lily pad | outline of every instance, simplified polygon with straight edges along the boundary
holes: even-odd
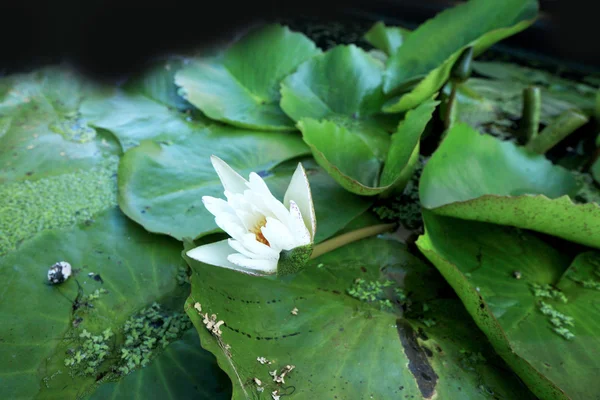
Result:
[[[476,78],[471,78],[466,82],[457,86],[456,99],[456,120],[467,123],[476,129],[486,131],[495,136],[513,140],[518,129],[517,121],[521,118],[523,105],[523,91],[528,85],[512,80],[505,81]],[[568,110],[579,110],[576,104],[565,100],[544,90],[541,98],[540,123],[544,125],[552,124],[562,113]],[[450,95],[450,88],[448,84],[444,89],[446,95]]]
[[[175,75],[176,84],[181,87],[181,95],[200,110],[210,118],[243,128],[266,130],[295,130],[294,124],[283,112],[279,105],[279,87],[281,80],[294,71],[300,64],[321,52],[309,38],[279,25],[269,25],[253,31],[227,49],[222,56],[193,60]]]
[[[84,101],[81,107],[82,114],[91,126],[108,130],[117,137],[124,151],[136,146],[142,141],[149,139],[166,142],[171,141],[182,140],[189,135],[200,130],[204,127],[202,120],[196,121],[189,115],[176,111],[141,94],[130,94],[119,90],[109,91],[104,95]]]
[[[384,100],[381,87],[382,79],[382,69],[374,58],[363,50],[354,45],[336,47],[321,55],[314,57],[299,67],[297,71],[286,78],[281,84],[281,107],[289,117],[298,122],[303,135],[311,134],[312,130],[302,126],[312,122],[317,123],[323,120],[339,129],[346,131],[353,136],[351,140],[361,143],[370,159],[383,161],[387,152],[390,134],[394,131],[398,119],[387,116],[377,115]],[[347,82],[354,82],[350,86]]]
[[[430,212],[424,212],[426,232],[416,243],[428,259],[433,262],[454,289],[477,324],[490,340],[496,350],[540,399],[586,399],[595,397],[600,389],[595,371],[600,365],[600,340],[597,329],[599,292],[595,289],[583,287],[577,280],[600,284],[597,273],[600,260],[597,253],[593,256],[589,253],[578,256],[569,268],[570,259],[552,246],[543,242],[532,234],[507,227],[437,216]]]
[[[100,89],[69,69],[61,67],[49,67],[27,74],[18,74],[0,78],[0,183],[37,179],[92,168],[118,154],[119,150],[111,136],[90,127],[80,115],[79,108],[84,96],[95,96]]]
[[[185,60],[183,57],[171,57],[164,60],[158,61],[145,70],[143,73],[129,79],[122,88],[131,93],[141,94],[173,109],[181,111],[185,111],[194,109],[193,105],[186,101],[178,92],[178,88],[175,83],[175,73],[184,66]]]
[[[128,216],[151,232],[164,233],[179,239],[186,237],[197,237],[219,230],[213,218],[202,203],[202,196],[207,195],[222,198],[224,189],[210,161],[210,156],[214,154],[221,158],[242,175],[246,176],[253,171],[261,174],[269,185],[272,179],[279,190],[276,194],[282,195],[293,174],[293,167],[282,168],[280,172],[273,168],[284,161],[310,153],[300,137],[284,133],[247,131],[229,127],[211,126],[180,141],[175,141],[169,145],[146,141],[136,148],[129,150],[124,156],[119,167],[119,205]],[[312,166],[308,181],[316,187],[312,189],[317,215],[324,217],[318,222],[317,237],[321,240],[332,234],[369,207],[370,203],[346,193],[326,174]],[[337,215],[328,220],[329,213]],[[335,198],[339,203],[331,201]]]
[[[122,398],[131,399],[169,398],[176,399],[231,399],[231,384],[228,378],[217,366],[213,355],[206,351],[201,349],[197,333],[194,329],[190,329],[183,335],[181,339],[170,344],[151,364],[128,375],[116,382],[107,383],[100,386],[89,399],[95,400],[118,399]]]
[[[536,0],[509,0],[498,3],[485,0],[471,0],[455,7],[445,10],[410,33],[402,45],[388,60],[384,83],[384,91],[390,95],[400,94],[400,98],[393,98],[382,108],[386,112],[393,113],[407,110],[414,107],[439,90],[449,77],[451,68],[465,49],[472,46],[474,57],[495,43],[528,27],[537,17],[538,5]]]
[[[189,292],[184,281],[178,282],[178,274],[183,280],[187,268],[181,259],[179,243],[169,238],[151,235],[125,217],[117,208],[113,208],[95,216],[93,220],[68,229],[46,231],[27,241],[17,250],[0,259],[0,277],[6,284],[0,296],[0,313],[3,322],[0,327],[0,359],[4,360],[0,367],[0,382],[5,398],[35,398],[54,399],[79,398],[92,392],[97,385],[119,378],[121,374],[113,371],[128,361],[121,349],[135,353],[136,349],[142,352],[139,356],[150,359],[162,350],[162,343],[152,350],[152,355],[137,340],[125,345],[127,320],[133,317],[143,325],[146,320],[135,316],[154,302],[160,303],[159,319],[151,319],[159,327],[159,320],[170,329],[166,336],[157,337],[157,332],[145,332],[150,340],[171,342],[182,334],[171,329],[189,327],[189,320],[182,314],[184,297]],[[47,270],[59,260],[72,264],[73,274],[65,283],[52,286],[47,283]],[[91,336],[99,336],[98,341]]]
[[[299,125],[303,133],[304,140],[309,144],[317,161],[333,177],[347,190],[354,193],[371,196],[397,188],[402,189],[411,177],[418,159],[420,138],[438,103],[433,101],[429,101],[422,104],[414,110],[409,111],[391,138],[385,164],[382,166],[369,152],[365,144],[348,130],[329,122],[320,123],[311,119],[302,120]],[[341,147],[349,150],[342,152],[337,151]]]
[[[542,156],[530,153],[515,144],[498,140],[488,135],[482,135],[465,124],[459,123],[452,128],[425,167],[420,182],[420,197],[422,206],[439,214],[459,218],[519,227],[549,234],[594,247],[600,247],[600,207],[597,203],[575,204],[570,197],[576,194],[579,187],[573,175],[565,169],[554,165]]]
[[[118,144],[110,134],[94,130],[80,116],[80,103],[84,96],[97,96],[98,89],[71,71],[63,68],[54,67],[40,70],[29,74],[7,77],[0,80],[0,147],[0,252],[0,256],[17,248],[21,242],[44,230],[69,227],[87,220],[97,213],[116,205],[116,173],[119,150]]]
[[[381,50],[389,56],[395,53],[407,38],[411,31],[408,29],[400,27],[388,27],[382,22],[377,22],[372,27],[364,36],[365,39],[376,48]]]
[[[410,173],[418,152],[417,146],[421,135],[437,103],[429,102],[408,115],[398,128],[397,119],[378,114],[384,97],[381,91],[381,69],[372,56],[353,45],[336,47],[324,54],[315,57],[298,68],[297,72],[286,78],[282,84],[282,108],[292,118],[297,121],[305,142],[310,146],[317,162],[331,174],[338,183],[351,192],[363,195],[375,195],[402,183]],[[350,81],[357,83],[351,86],[344,83]],[[383,168],[384,160],[390,166]],[[343,153],[338,148],[345,148]]]
[[[315,259],[305,271],[285,279],[256,278],[233,271],[206,265],[187,259],[192,267],[192,293],[187,302],[187,311],[199,332],[203,346],[217,356],[218,363],[233,381],[233,399],[247,399],[275,395],[292,395],[299,398],[437,398],[489,398],[492,394],[500,398],[533,398],[491,350],[489,345],[472,323],[457,300],[443,296],[446,285],[433,269],[408,253],[402,244],[393,239],[374,238],[357,242]],[[212,321],[211,314],[215,314],[215,322],[224,321],[213,334],[202,320]],[[399,304],[409,304],[413,312],[406,312]],[[280,383],[275,380],[292,367]],[[186,249],[194,245],[186,242]]]
[[[594,115],[596,98],[598,87],[596,87],[565,79],[545,71],[508,63],[496,62],[473,62],[473,70],[479,74],[492,79],[497,84],[496,87],[505,87],[510,86],[523,88],[532,85],[539,86],[542,90],[542,115],[544,112],[544,108],[548,109],[564,107],[565,104],[569,104],[573,108],[579,108],[590,116]],[[561,112],[555,112],[555,116]]]

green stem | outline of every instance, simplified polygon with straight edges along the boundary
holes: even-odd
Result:
[[[452,126],[455,118],[455,103],[457,87],[457,83],[450,81],[451,88],[451,92],[447,100],[444,118],[444,127],[446,131]],[[445,131],[442,135],[443,138],[445,136],[446,132]]]
[[[522,115],[519,129],[520,139],[523,144],[527,144],[537,136],[539,128],[541,111],[541,91],[539,87],[531,86],[523,90],[523,100]]]
[[[394,223],[390,224],[385,224],[370,226],[346,233],[323,242],[315,246],[310,258],[313,259],[347,244],[372,236],[386,232],[391,230],[397,226],[397,224]]]
[[[544,154],[569,135],[585,124],[589,121],[588,117],[580,112],[575,110],[567,110],[561,114],[549,125],[530,141],[526,146],[527,150],[540,154]]]

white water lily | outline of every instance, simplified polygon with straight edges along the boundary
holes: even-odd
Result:
[[[189,257],[207,264],[228,268],[255,275],[268,275],[294,272],[302,267],[312,252],[316,226],[315,212],[308,180],[304,169],[299,162],[284,197],[283,203],[273,196],[263,179],[253,171],[247,181],[222,160],[213,155],[211,161],[224,188],[225,200],[208,196],[202,198],[204,205],[215,217],[216,224],[232,238],[198,247],[186,252]]]

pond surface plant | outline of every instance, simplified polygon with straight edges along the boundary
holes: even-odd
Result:
[[[63,64],[0,77],[0,331],[0,397],[4,399],[521,399],[596,399],[600,390],[600,201],[600,75],[562,74],[554,67],[492,58],[494,44],[531,26],[539,15],[536,0],[471,0],[444,11],[414,29],[378,22],[322,26],[291,21],[261,25],[210,55],[188,54],[162,59],[120,85],[97,84]]]

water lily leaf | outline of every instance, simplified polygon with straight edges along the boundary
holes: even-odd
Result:
[[[445,10],[410,33],[402,45],[388,60],[384,82],[384,91],[388,94],[396,94],[400,92],[406,92],[386,103],[383,110],[392,113],[404,111],[414,107],[440,89],[447,80],[452,67],[464,50],[472,45],[474,57],[495,43],[526,28],[533,23],[537,15],[538,5],[536,0],[510,0],[499,3],[493,3],[486,0],[471,0],[455,7]]]
[[[523,105],[523,91],[528,85],[512,80],[494,80],[478,78],[471,78],[465,83],[458,85],[456,97],[456,120],[467,123],[477,130],[485,131],[495,136],[511,140],[515,139],[518,128],[517,121],[521,118]],[[579,110],[576,104],[565,100],[548,91],[542,90],[541,102],[540,123],[546,125],[552,124],[561,114],[568,110]],[[443,90],[446,95],[450,95],[450,88],[447,84]]]
[[[600,316],[597,305],[600,298],[598,272],[600,258],[587,253],[577,257],[571,266],[569,257],[529,233],[507,227],[438,216],[426,210],[424,214],[426,234],[417,240],[417,245],[429,260],[433,262],[454,289],[477,324],[490,340],[496,350],[540,399],[584,399],[596,396],[600,387],[595,371],[600,365],[600,340],[596,323]],[[595,285],[596,289],[584,287],[582,282]]]
[[[281,107],[289,117],[296,121],[301,121],[306,119],[325,120],[339,128],[344,129],[356,137],[355,141],[365,142],[363,146],[371,153],[370,158],[384,160],[389,142],[389,134],[393,132],[397,119],[377,115],[384,99],[381,88],[382,78],[382,69],[374,58],[363,50],[353,45],[337,46],[325,53],[314,57],[299,67],[297,71],[286,78],[281,84]],[[353,82],[352,86],[347,84]]]
[[[83,96],[95,96],[99,89],[70,69],[58,67],[48,67],[31,73],[11,75],[0,79],[0,183],[37,179],[90,168],[118,154],[119,150],[111,136],[93,129],[81,117],[79,109]]]
[[[151,362],[153,355],[160,353],[161,344],[150,353],[151,345],[145,349],[140,342],[135,340],[125,345],[127,337],[127,320],[133,317],[144,326],[151,323],[154,328],[168,327],[169,331],[159,338],[157,332],[144,327],[144,335],[158,343],[174,341],[191,324],[183,312],[183,302],[189,291],[185,278],[186,267],[180,256],[180,245],[170,238],[151,235],[125,217],[117,208],[113,208],[95,216],[93,220],[68,229],[46,231],[23,243],[19,249],[0,259],[0,277],[6,284],[0,295],[0,313],[3,322],[0,327],[0,360],[0,380],[3,396],[16,399],[40,397],[46,399],[79,398],[92,392],[97,385],[119,377],[111,368],[122,366],[128,359],[124,357],[123,347]],[[47,268],[60,261],[70,262],[74,273],[66,282],[55,286],[47,285]],[[140,310],[149,306],[156,301],[161,307],[152,319],[136,317]],[[140,367],[141,359],[133,364]]]
[[[347,190],[354,193],[371,196],[397,188],[403,188],[410,178],[418,160],[420,138],[436,107],[440,103],[433,101],[428,101],[407,113],[404,120],[399,124],[396,132],[392,136],[383,170],[380,163],[373,159],[363,142],[346,129],[329,122],[319,123],[311,118],[300,121],[299,125],[303,133],[304,140],[309,144],[317,161],[333,177]],[[338,151],[340,147],[346,149],[343,153]]]
[[[274,183],[274,189],[279,185],[279,192],[274,190],[281,200],[293,173],[292,167],[281,168],[281,173],[271,169],[284,161],[309,153],[308,149],[298,136],[283,133],[247,131],[229,127],[211,126],[195,133],[184,140],[167,145],[144,140],[139,147],[129,150],[124,156],[119,167],[119,205],[128,216],[151,232],[164,233],[179,239],[186,237],[197,237],[218,230],[214,218],[205,208],[202,202],[202,196],[207,195],[223,198],[223,187],[210,161],[210,157],[213,153],[229,164],[244,177],[253,171],[263,176],[270,186],[270,181],[278,177]],[[371,205],[345,192],[323,172],[312,168],[309,178],[313,193],[318,222],[317,237],[324,238],[334,233]],[[333,203],[335,198],[341,203]]]
[[[524,88],[530,85],[534,85],[540,87],[542,91],[542,114],[547,113],[554,108],[560,108],[552,114],[557,115],[563,111],[566,104],[573,108],[581,109],[585,113],[590,116],[594,115],[596,96],[598,88],[578,82],[568,80],[545,71],[502,62],[473,62],[473,70],[479,74],[489,78],[499,84],[495,87],[507,87],[507,82],[511,82],[508,86]]]
[[[250,33],[234,44],[220,57],[193,60],[176,74],[175,79],[177,85],[181,87],[181,95],[212,119],[245,128],[265,130],[295,130],[294,124],[281,110],[279,104],[279,88],[281,80],[296,69],[301,63],[321,52],[309,38],[279,25],[269,25]]]
[[[541,155],[532,154],[510,142],[504,142],[487,135],[482,135],[465,124],[454,125],[425,167],[420,182],[420,197],[423,207],[434,210],[438,214],[535,230],[594,247],[600,247],[600,208],[597,203],[574,204],[570,197],[577,193],[579,186],[572,174],[564,168],[553,165]]]
[[[227,376],[217,366],[213,355],[201,349],[198,334],[194,329],[190,329],[183,335],[181,339],[172,343],[150,364],[146,367],[135,371],[116,382],[107,383],[102,385],[90,396],[89,400],[100,400],[126,398],[131,399],[145,398],[204,399],[231,399],[231,384]]]
[[[80,118],[80,103],[84,95],[95,96],[99,90],[71,71],[63,68],[54,67],[40,70],[29,74],[11,76],[0,79],[0,198],[0,256],[17,248],[21,242],[32,237],[38,232],[49,229],[65,228],[86,221],[99,212],[116,205],[116,173],[119,150],[118,144],[109,133],[97,131]]]
[[[175,73],[184,66],[185,59],[182,57],[179,58],[171,57],[155,63],[142,73],[131,78],[126,82],[123,88],[130,93],[138,93],[169,107],[181,111],[194,110],[194,106],[185,100],[178,92],[178,88],[175,84]]]
[[[407,114],[405,121],[397,128],[397,119],[378,114],[384,97],[381,91],[381,69],[373,57],[357,47],[352,45],[337,47],[304,63],[298,70],[283,81],[281,107],[292,118],[297,121],[305,142],[311,147],[315,159],[348,191],[363,195],[374,195],[382,192],[397,184],[402,176],[410,173],[409,160],[413,160],[418,152],[416,148],[421,134],[437,103],[431,102],[412,114]],[[383,169],[383,161],[394,161],[393,166]],[[357,83],[351,86],[344,83],[350,81]],[[345,148],[343,153],[338,148]]]
[[[365,40],[371,44],[376,48],[381,50],[389,56],[395,53],[407,38],[411,31],[412,30],[400,27],[388,27],[382,22],[376,22],[364,36]]]
[[[108,91],[103,95],[84,101],[81,107],[82,115],[88,120],[90,125],[108,130],[117,137],[124,151],[136,146],[143,140],[151,139],[155,141],[167,141],[181,140],[204,127],[202,120],[194,121],[191,116],[174,110],[141,94],[131,94],[118,90]]]
[[[488,398],[492,393],[499,398],[519,399],[532,397],[490,349],[489,345],[472,323],[457,299],[444,297],[445,282],[429,267],[407,252],[405,246],[393,239],[374,238],[357,242],[317,258],[302,273],[282,279],[254,277],[186,259],[192,267],[192,292],[187,303],[187,311],[199,332],[203,346],[217,356],[218,363],[233,381],[233,399],[250,399],[260,396],[260,390],[269,395],[291,394],[302,399],[326,393],[328,397],[349,398]],[[411,301],[412,314],[404,312],[397,304]],[[213,313],[215,322],[223,321],[216,330],[211,324]],[[287,366],[295,367],[281,378]],[[186,242],[186,249],[195,244]]]

